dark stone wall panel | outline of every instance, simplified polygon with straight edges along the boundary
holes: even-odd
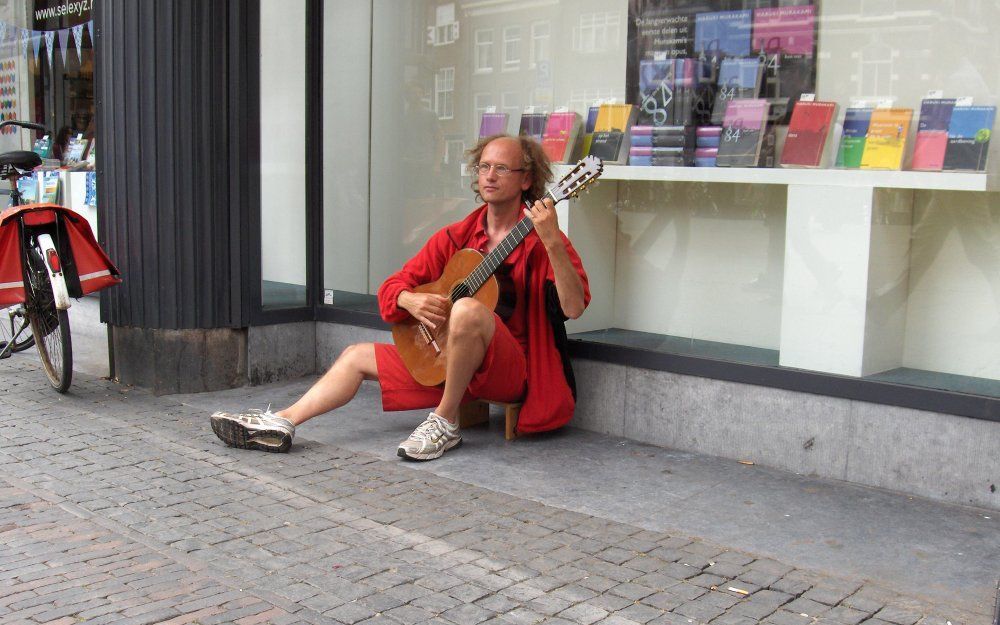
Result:
[[[116,326],[163,329],[242,328],[249,324],[251,212],[259,208],[259,197],[246,187],[259,176],[259,92],[259,4],[254,0],[102,0],[94,9],[96,70],[99,237],[125,277],[123,284],[105,294],[102,319]]]

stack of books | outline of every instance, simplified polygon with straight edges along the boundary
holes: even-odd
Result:
[[[953,109],[948,128],[948,139],[943,164],[943,171],[969,171],[984,172],[986,168],[989,144],[996,113],[996,106],[957,106]]]
[[[479,135],[480,139],[498,134],[507,133],[508,113],[482,113]]]
[[[519,135],[529,136],[541,143],[546,126],[548,115],[545,113],[522,113],[520,121],[519,131]]]
[[[575,149],[581,126],[580,116],[574,112],[556,112],[549,115],[542,138],[542,146],[550,161],[559,163],[574,162]]]
[[[727,103],[716,161],[716,167],[772,167],[774,158],[774,133],[768,127],[769,102],[763,99],[736,99]]]
[[[869,123],[860,165],[861,169],[879,169],[898,170],[902,168],[906,145],[913,110],[906,108],[877,108],[872,111]]]
[[[637,112],[636,106],[631,104],[604,104],[600,106],[590,147],[589,154],[599,157],[607,164],[625,164],[629,154],[629,144],[628,140],[629,132],[635,120]]]
[[[630,139],[629,164],[640,166],[687,166],[693,163],[695,143],[695,129],[691,126],[633,126]]]
[[[720,140],[723,129],[721,126],[705,126],[697,128],[696,133],[695,165],[699,167],[712,167],[716,166],[716,162]]]
[[[871,117],[873,109],[862,107],[851,107],[846,110],[843,123],[843,131],[835,162],[835,167],[842,168],[855,169],[860,167]]]
[[[928,98],[922,100],[920,114],[911,165],[911,169],[921,171],[942,171],[944,163],[945,153],[948,142],[948,129],[956,99]]]
[[[795,104],[791,117],[780,163],[783,167],[805,167],[816,168],[822,165],[826,143],[835,119],[837,106],[835,102],[800,101]]]

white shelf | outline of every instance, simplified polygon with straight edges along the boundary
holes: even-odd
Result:
[[[997,189],[996,178],[983,173],[959,172],[880,171],[874,170],[814,169],[694,167],[663,167],[610,165],[605,167],[602,180],[641,181],[772,184],[781,185],[817,185],[857,187],[974,191],[989,191]],[[557,178],[569,171],[569,165],[558,165]]]

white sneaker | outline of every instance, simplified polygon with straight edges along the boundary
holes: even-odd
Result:
[[[408,438],[400,444],[397,450],[397,455],[410,460],[430,460],[438,458],[446,451],[461,444],[462,440],[458,424],[453,424],[432,411],[426,420],[418,426]]]
[[[229,446],[244,449],[259,450],[271,452],[287,452],[292,443],[295,427],[289,420],[272,414],[269,407],[267,410],[252,409],[245,413],[234,413],[216,412],[211,417],[211,427],[218,437]]]

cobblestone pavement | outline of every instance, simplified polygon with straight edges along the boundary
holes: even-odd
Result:
[[[451,623],[456,625],[540,623],[774,625],[840,624],[953,625],[990,622],[984,607],[933,605],[859,581],[837,579],[705,542],[645,530],[430,475],[401,464],[299,439],[287,456],[226,449],[211,433],[206,415],[169,399],[79,375],[71,394],[61,398],[45,387],[40,369],[24,356],[0,363],[3,386],[0,415],[0,623]]]

